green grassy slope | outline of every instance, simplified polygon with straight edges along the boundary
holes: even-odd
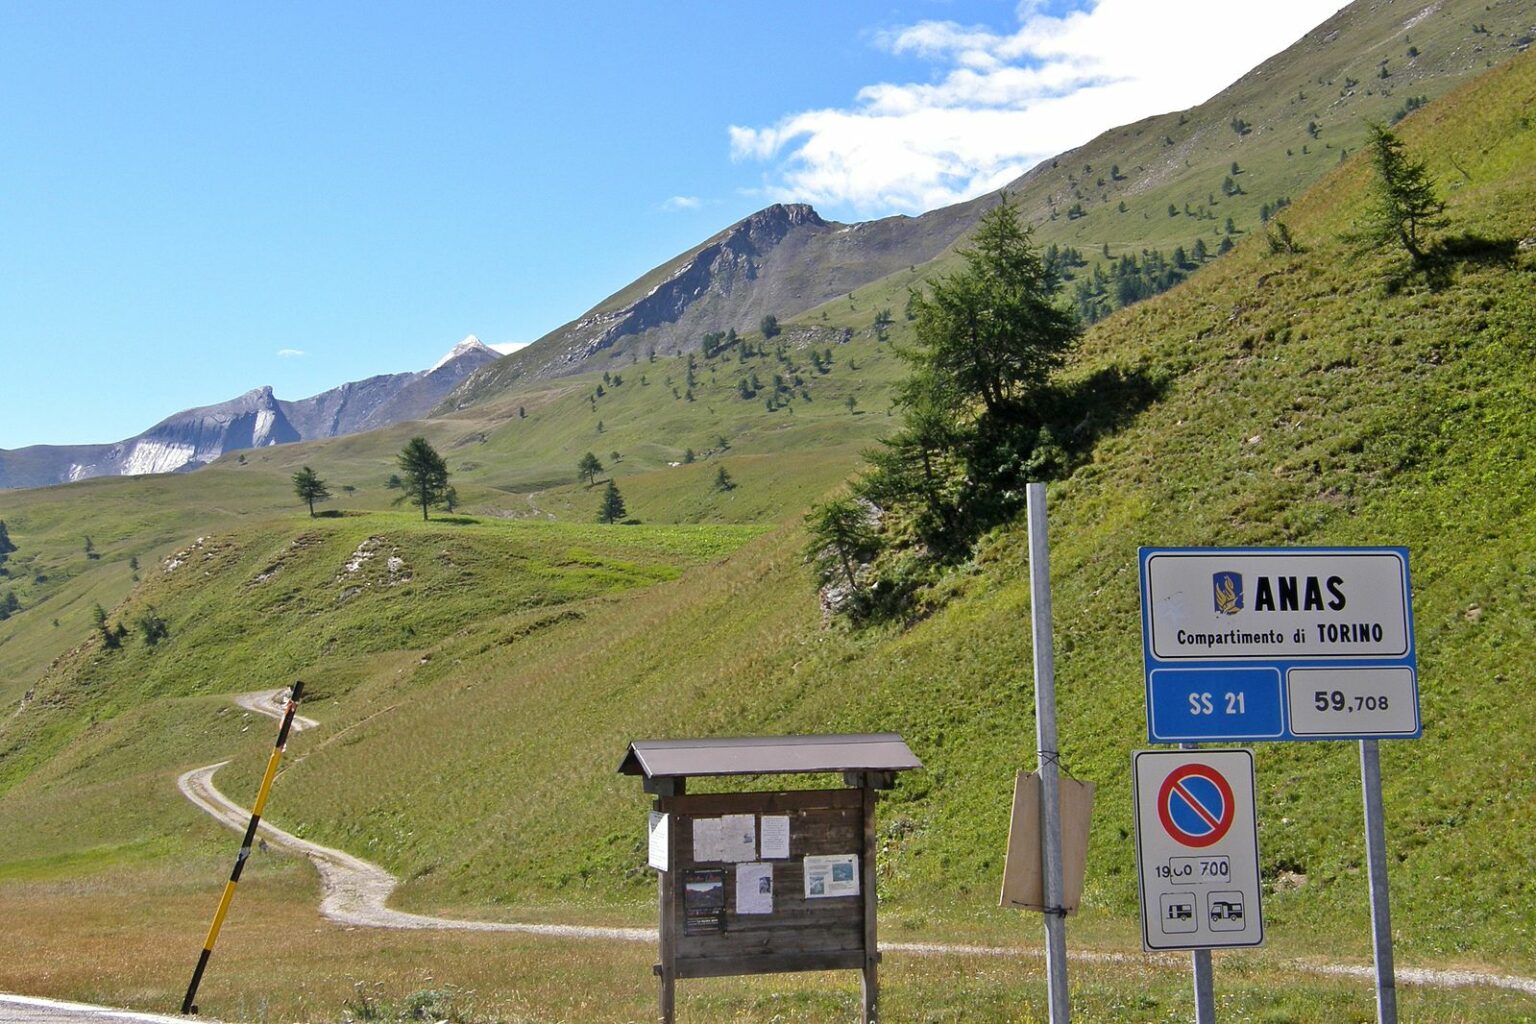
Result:
[[[1088,261],[1068,282],[1069,289],[1125,256],[1140,258],[1145,249],[1169,254],[1203,240],[1213,258],[1225,236],[1237,242],[1264,231],[1263,208],[1294,199],[1364,144],[1367,121],[1389,122],[1407,112],[1410,101],[1432,103],[1474,76],[1519,53],[1536,31],[1536,15],[1527,3],[1455,0],[1421,7],[1389,3],[1354,3],[1211,99],[1185,111],[1172,112],[1113,129],[1031,171],[1008,188],[1042,248],[1053,244],[1078,249]],[[867,326],[881,308],[900,312],[910,288],[957,265],[952,251],[924,265],[869,283],[855,292],[854,303],[834,299],[786,322]]]
[[[260,526],[205,544],[206,576],[161,575],[137,588],[123,613],[153,602],[173,625],[167,645],[102,657],[89,644],[46,677],[25,713],[6,720],[0,863],[85,855],[105,845],[153,857],[168,820],[196,833],[168,783],[174,772],[231,749],[233,714],[210,696],[301,672],[312,679],[325,729],[297,738],[275,819],[380,861],[409,879],[402,902],[495,914],[497,905],[643,920],[654,889],[641,866],[643,797],[613,770],[627,741],[638,736],[898,729],[928,765],[902,783],[882,812],[882,893],[893,910],[888,934],[998,931],[1013,919],[994,910],[1012,770],[1033,762],[1023,530],[1000,530],[950,582],[950,603],[911,629],[852,634],[823,627],[791,525],[729,551],[742,535],[489,522],[421,526],[402,513]],[[1532,387],[1536,205],[1527,170],[1536,154],[1536,59],[1524,56],[1402,123],[1402,135],[1448,191],[1458,253],[1432,287],[1388,252],[1350,261],[1338,237],[1362,202],[1364,173],[1351,162],[1295,203],[1289,218],[1307,252],[1273,257],[1251,242],[1184,287],[1090,331],[1070,373],[1134,366],[1167,381],[1167,395],[1051,494],[1063,754],[1074,774],[1101,782],[1082,929],[1111,945],[1135,944],[1127,755],[1143,743],[1135,556],[1138,544],[1406,544],[1413,553],[1426,737],[1384,749],[1399,949],[1404,958],[1532,970],[1536,727],[1522,674],[1536,653],[1528,608],[1536,567],[1527,540],[1536,524],[1536,387]],[[1260,747],[1261,830],[1271,942],[1282,952],[1365,954],[1367,933],[1355,755],[1348,743]],[[375,534],[419,576],[392,589],[382,547],[363,570],[374,585],[344,603],[347,558]],[[220,776],[234,793],[253,788],[261,758],[246,755]],[[107,811],[113,780],[132,780],[144,803]],[[539,598],[541,572],[563,582],[559,608]],[[176,696],[151,716],[143,701]]]
[[[408,438],[422,433],[446,456],[463,512],[497,518],[594,521],[601,490],[577,481],[575,465],[585,451],[594,451],[621,486],[631,517],[646,523],[758,523],[790,518],[848,474],[862,449],[891,427],[888,385],[903,370],[891,347],[868,337],[816,348],[833,356],[816,368],[806,347],[766,345],[754,336],[753,356],[742,359],[738,348],[696,362],[693,401],[688,401],[684,358],[628,363],[604,380],[601,373],[571,377],[453,415],[340,438],[233,453],[195,474],[88,481],[74,486],[0,492],[0,511],[18,548],[0,581],[0,594],[15,591],[23,611],[0,624],[0,702],[18,700],[54,658],[75,647],[89,630],[93,605],[112,609],[133,587],[132,557],[144,568],[199,536],[296,510],[290,477],[300,466],[312,466],[334,495],[319,507],[325,514],[387,508],[400,494],[385,487]],[[747,400],[736,390],[742,377],[755,377],[764,388]],[[720,465],[740,484],[728,493],[713,488]],[[766,407],[776,374],[787,382],[776,408]],[[87,535],[96,547],[94,560],[83,549]],[[697,462],[681,465],[691,447]]]
[[[1072,287],[1124,257],[1205,245],[1213,259],[1224,240],[1239,241],[1263,230],[1262,212],[1297,197],[1364,143],[1367,121],[1390,121],[1421,103],[1432,103],[1465,81],[1517,54],[1536,32],[1536,14],[1525,0],[1445,0],[1427,6],[1378,1],[1353,3],[1204,103],[1113,129],[1037,167],[1007,186],[1043,248],[1052,244],[1078,249],[1089,263],[1073,271]],[[904,267],[887,276],[862,263],[859,245],[812,245],[795,260],[766,270],[755,286],[780,295],[795,294],[781,279],[787,276],[807,283],[805,294],[823,294],[819,282],[840,280],[853,295],[798,306],[788,301],[769,307],[787,324],[807,328],[867,330],[879,310],[895,312],[897,341],[905,338],[900,316],[909,288],[954,267],[961,240],[931,260],[932,245],[915,246]],[[465,408],[529,386],[524,374],[565,371],[541,369],[577,325],[597,323],[650,292],[726,231],[649,272],[561,328],[470,381],[446,405]],[[922,216],[933,225],[918,235],[959,236],[990,203],[983,197]],[[601,369],[645,351],[652,338],[638,334],[592,355],[583,367]],[[747,331],[757,327],[756,315],[698,328]],[[876,236],[891,222],[872,222],[857,229]],[[1201,54],[1180,54],[1172,60],[1199,61]],[[743,299],[731,308],[758,307]]]
[[[94,635],[60,659],[34,686],[0,734],[0,791],[30,828],[5,830],[0,860],[56,854],[54,825],[110,844],[124,813],[109,784],[101,789],[102,807],[81,794],[81,786],[123,775],[164,784],[179,755],[174,736],[197,735],[190,747],[202,751],[204,734],[232,740],[217,724],[231,712],[226,701],[191,700],[210,720],[190,733],[176,703],[203,694],[231,694],[308,677],[317,702],[347,700],[353,689],[430,664],[430,647],[478,623],[532,636],[550,623],[583,618],[618,593],[677,579],[691,566],[708,563],[762,531],[755,527],[689,526],[631,528],[483,521],[457,516],[424,524],[406,513],[357,513],[337,518],[271,521],[235,532],[205,536],[144,569],[144,578],[111,619],[131,625],[120,650],[108,652]],[[170,638],[151,647],[131,627],[151,607],[170,624]],[[164,811],[164,792],[149,804]]]
[[[1054,494],[1064,744],[1073,770],[1106,784],[1091,873],[1094,904],[1119,921],[1132,910],[1125,757],[1142,735],[1133,554],[1140,543],[1404,543],[1414,550],[1427,739],[1386,751],[1404,946],[1409,953],[1525,966],[1533,920],[1528,829],[1533,792],[1530,713],[1514,681],[1536,638],[1517,612],[1530,585],[1531,468],[1522,458],[1535,424],[1529,382],[1533,255],[1517,246],[1536,227],[1536,207],[1521,169],[1536,145],[1528,115],[1536,66],[1527,57],[1448,107],[1428,110],[1402,127],[1452,192],[1456,224],[1493,242],[1436,291],[1412,282],[1388,296],[1380,283],[1401,269],[1390,255],[1349,263],[1335,240],[1361,199],[1360,171],[1346,166],[1293,212],[1307,255],[1270,257],[1249,245],[1188,289],[1147,305],[1089,335],[1077,372],[1117,362],[1171,377],[1170,395]],[[643,899],[633,786],[608,774],[625,738],[646,734],[900,728],[930,764],[900,790],[887,815],[889,897],[937,916],[989,902],[1004,828],[1008,766],[1028,761],[1029,729],[1022,538],[1010,530],[986,546],[947,609],[906,633],[855,637],[821,631],[789,534],[722,567],[705,586],[617,609],[604,621],[561,624],[533,653],[463,649],[467,676],[504,680],[505,690],[464,694],[493,748],[463,768],[480,797],[458,804],[463,778],[445,765],[430,784],[431,744],[398,770],[399,794],[360,823],[359,837],[384,847],[404,822],[419,839],[385,859],[422,879],[408,898],[419,901],[539,900],[552,886],[562,899]],[[1365,932],[1353,753],[1346,744],[1262,748],[1265,858],[1278,944],[1334,941],[1358,952]],[[294,770],[294,791],[336,822],[350,817],[321,760]],[[1458,769],[1470,736],[1499,767],[1499,788],[1477,787]],[[440,736],[464,720],[442,696],[423,708]],[[451,822],[460,815],[482,848],[464,857]],[[558,744],[531,723],[549,720],[572,724]],[[468,817],[489,807],[494,829],[474,828]],[[374,743],[388,749],[392,732],[381,726]],[[454,673],[425,677],[448,689]],[[558,681],[595,680],[590,690]]]

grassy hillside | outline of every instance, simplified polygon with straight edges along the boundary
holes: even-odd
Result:
[[[645,523],[763,523],[795,518],[804,507],[848,475],[862,450],[892,426],[887,390],[903,366],[889,345],[865,336],[813,348],[781,338],[770,343],[753,333],[748,356],[738,346],[696,361],[690,400],[686,357],[640,360],[617,371],[570,377],[446,417],[340,438],[233,453],[195,474],[88,481],[74,486],[0,492],[0,514],[19,550],[10,557],[0,593],[14,592],[23,611],[0,624],[0,701],[17,701],[55,657],[77,646],[90,629],[93,605],[112,609],[158,559],[199,536],[300,509],[289,479],[302,466],[312,466],[334,495],[319,508],[329,514],[388,508],[401,494],[386,487],[400,449],[416,434],[426,435],[448,461],[462,512],[501,519],[594,521],[602,488],[577,480],[576,465],[584,452],[593,451],[622,489],[631,517]],[[739,486],[722,492],[713,485],[721,465]],[[743,377],[761,386],[747,399],[737,389]],[[770,410],[776,376],[784,383]]]
[[[742,518],[789,521],[770,530],[649,525],[671,519],[733,518],[731,492],[701,499],[714,467],[664,465],[710,423],[697,407],[731,408],[725,365],[689,404],[642,362],[592,410],[593,380],[482,418],[484,460],[455,455],[480,507],[528,497],[582,519],[590,492],[553,473],[622,430],[619,483],[648,526],[617,528],[472,519],[423,525],[404,512],[230,524],[171,573],[146,574],[115,615],[155,606],[172,626],[168,642],[104,655],[90,640],[58,663],[0,731],[0,899],[39,900],[40,885],[111,885],[115,873],[181,898],[163,865],[193,863],[217,886],[211,830],[173,791],[177,771],[235,754],[219,781],[228,793],[252,792],[271,730],[246,722],[218,696],[304,674],[324,728],[296,737],[270,816],[287,827],[383,863],[406,879],[398,903],[471,915],[648,921],[655,883],[643,867],[644,799],[634,781],[613,774],[627,740],[647,736],[897,729],[927,765],[905,779],[880,811],[882,930],[887,939],[953,937],[1018,942],[1037,928],[995,908],[1013,769],[1034,765],[1024,529],[998,529],[946,584],[947,602],[923,622],[857,633],[825,627],[801,557],[794,509],[814,487],[793,473],[799,444],[830,445],[804,479],[831,482],[868,426],[814,386],[812,401],[742,419],[722,461],[746,481],[761,471],[783,493]],[[1087,334],[1069,375],[1122,366],[1166,382],[1163,397],[1050,494],[1063,759],[1074,775],[1100,782],[1084,912],[1071,925],[1074,942],[1110,950],[1137,949],[1128,754],[1144,743],[1135,549],[1140,545],[1403,544],[1412,551],[1425,738],[1382,744],[1399,962],[1536,972],[1536,722],[1524,668],[1536,658],[1536,559],[1527,540],[1536,528],[1536,287],[1536,57],[1522,56],[1406,118],[1399,130],[1450,198],[1447,244],[1427,277],[1390,251],[1354,259],[1340,239],[1364,201],[1365,162],[1354,155],[1286,211],[1303,252],[1274,255],[1254,237],[1177,290],[1108,319]],[[1369,1015],[1369,989],[1345,993],[1283,972],[1285,957],[1367,957],[1368,933],[1356,753],[1349,743],[1263,745],[1256,751],[1269,950],[1221,959],[1238,1011],[1258,1020],[1333,1020]],[[1104,1020],[1179,1019],[1185,990],[1146,966],[1091,977],[1082,994]],[[354,479],[376,481],[399,437],[261,454],[273,463],[216,467],[210,480],[266,479],[253,504],[280,499],[286,460],[334,453]],[[988,970],[910,988],[914,1017],[1017,1020]],[[1527,1011],[1494,997],[1457,1002],[1407,988],[1404,1011],[1435,1020],[1510,1020]],[[716,1018],[826,1020],[824,1000],[728,1002]],[[545,993],[527,1019],[590,1018],[567,994]],[[518,444],[534,428],[563,441],[541,461]],[[74,490],[33,505],[21,544]],[[444,442],[473,432],[462,418],[428,426]],[[382,539],[355,575],[344,567],[373,536]],[[637,369],[668,399],[638,401]],[[603,985],[588,966],[573,985]]]
[[[1069,295],[1087,287],[1096,316],[1137,300],[1139,294],[1122,295],[1117,270],[1123,261],[1186,254],[1185,276],[1214,259],[1223,249],[1263,230],[1264,223],[1364,144],[1367,121],[1393,122],[1526,49],[1536,34],[1536,14],[1525,0],[1447,0],[1429,5],[1374,0],[1350,5],[1204,103],[1113,129],[1034,168],[1006,187],[1036,230],[1038,244],[1075,252],[1081,259],[1067,267]],[[640,277],[577,318],[466,382],[444,407],[466,408],[528,385],[527,376],[610,369],[654,347],[670,354],[681,345],[697,348],[708,330],[754,331],[762,312],[802,329],[867,330],[881,310],[895,314],[894,338],[903,340],[907,289],[956,266],[955,250],[991,199],[983,197],[919,216],[791,232],[783,246],[758,254],[753,275],[738,279],[735,266],[721,267],[674,324],[663,323],[568,363],[564,361],[631,307],[736,230],[731,227]],[[1199,61],[1203,54],[1169,55],[1173,61]]]
[[[1427,6],[1388,2],[1354,3],[1205,103],[1116,128],[1041,165],[1007,187],[1042,247],[1075,248],[1086,262],[1069,270],[1069,295],[1102,272],[1105,309],[1125,305],[1116,294],[1115,268],[1124,259],[1144,260],[1148,252],[1170,256],[1180,247],[1192,258],[1187,274],[1214,260],[1225,240],[1234,244],[1264,231],[1266,215],[1290,220],[1284,207],[1364,145],[1367,122],[1391,123],[1449,93],[1470,78],[1524,51],[1536,32],[1536,14],[1527,3],[1455,0]],[[832,300],[792,319],[794,323],[868,325],[882,308],[900,313],[910,288],[957,265],[952,251],[931,261],[857,288],[852,301]],[[1210,258],[1197,262],[1192,256],[1197,243],[1205,245]]]

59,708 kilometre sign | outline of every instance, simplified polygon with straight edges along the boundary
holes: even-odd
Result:
[[[1407,549],[1400,548],[1142,548],[1140,558],[1149,740],[1158,743],[1388,738],[1415,738],[1421,735]]]

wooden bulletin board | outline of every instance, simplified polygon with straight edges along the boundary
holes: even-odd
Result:
[[[830,969],[871,970],[875,959],[874,815],[875,791],[867,787],[829,790],[661,796],[655,810],[668,816],[668,870],[660,873],[662,963],[657,970],[666,979]],[[750,860],[707,859],[713,851],[695,851],[695,822],[750,815],[758,844]],[[778,825],[788,818],[787,857],[769,857],[764,834],[764,817]],[[763,912],[761,877],[771,877],[771,910]],[[747,856],[737,835],[732,857]],[[807,863],[811,868],[813,893],[807,891]]]

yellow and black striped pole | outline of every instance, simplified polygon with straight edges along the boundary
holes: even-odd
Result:
[[[224,890],[181,1008],[182,1014],[194,1014],[198,1012],[194,999],[229,907],[244,866],[251,853],[261,815],[277,770],[302,693],[303,681],[296,681],[287,702],[277,739],[252,809],[252,814],[234,868]]]

